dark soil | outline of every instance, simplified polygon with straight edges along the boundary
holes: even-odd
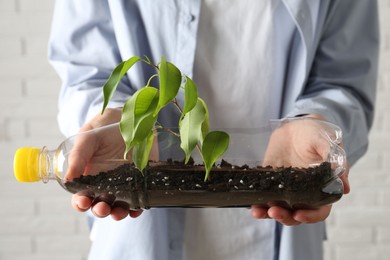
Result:
[[[324,187],[332,180],[330,163],[325,162],[316,167],[306,168],[280,168],[262,167],[250,168],[246,166],[237,167],[223,161],[218,167],[214,167],[210,174],[210,180],[204,182],[204,167],[197,165],[185,165],[180,162],[166,162],[150,163],[142,175],[132,164],[127,164],[110,171],[93,176],[83,176],[65,184],[66,189],[73,193],[82,192],[88,192],[88,195],[97,200],[103,200],[109,203],[126,203],[130,208],[171,207],[248,207],[252,205],[259,205],[267,207],[274,205],[278,205],[288,208],[314,208],[340,200],[343,193],[343,188],[341,182],[334,181],[330,190],[325,191]]]

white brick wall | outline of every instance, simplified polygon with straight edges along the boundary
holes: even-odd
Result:
[[[390,140],[388,136],[390,129],[390,106],[388,101],[390,96],[390,0],[380,0],[381,42],[381,55],[377,103],[377,112],[375,118],[374,127],[370,135],[370,145],[368,153],[350,171],[351,193],[334,205],[332,213],[329,219],[328,232],[329,239],[326,243],[326,260],[338,260],[347,259],[355,260],[360,259],[364,260],[371,259],[390,259],[390,217],[390,176],[388,170],[390,166]]]
[[[0,260],[32,260],[71,259],[77,260],[86,259],[89,244],[87,227],[83,216],[72,211],[69,201],[71,196],[53,184],[21,184],[14,181],[12,165],[14,151],[19,147],[25,145],[54,147],[63,139],[56,126],[57,98],[60,83],[46,59],[46,45],[50,24],[53,4],[52,0],[39,1],[39,4],[30,0],[0,0],[0,85],[1,89],[0,102],[0,206]],[[374,128],[370,135],[371,142],[369,152],[351,171],[350,176],[352,192],[335,205],[328,222],[328,240],[325,244],[326,260],[344,260],[369,259],[382,260],[389,259],[390,251],[390,176],[388,170],[390,166],[390,142],[387,134],[390,130],[390,36],[390,0],[380,0],[382,42],[377,111]]]
[[[15,181],[13,175],[13,153],[18,147],[28,145],[40,147],[44,145],[55,147],[63,138],[59,132],[56,121],[57,107],[57,99],[60,83],[55,73],[47,61],[47,41],[50,27],[53,4],[52,0],[35,2],[28,0],[0,0],[0,149],[0,204],[2,208],[0,212],[0,260],[35,260],[68,259],[81,260],[85,259],[90,245],[88,235],[86,219],[82,214],[75,213],[70,205],[70,195],[53,183],[46,185],[41,183],[31,184],[22,184]]]

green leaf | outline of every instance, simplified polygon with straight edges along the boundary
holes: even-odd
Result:
[[[184,88],[185,99],[184,102],[184,106],[182,114],[184,115],[193,109],[196,105],[198,101],[198,95],[197,88],[195,84],[190,78],[186,76],[186,82]]]
[[[181,142],[180,146],[185,153],[186,157],[185,162],[187,163],[190,157],[192,152],[198,143],[202,141],[203,137],[202,132],[202,126],[205,119],[206,113],[202,101],[198,100],[197,104],[191,111],[187,113],[184,117],[179,123],[179,128]]]
[[[166,61],[163,56],[160,63],[159,73],[160,89],[160,93],[158,105],[156,110],[155,115],[156,116],[160,110],[175,98],[180,88],[182,78],[181,77],[181,72],[176,66],[171,63]]]
[[[202,103],[202,104],[205,111],[205,118],[202,124],[201,131],[202,136],[201,136],[200,140],[202,146],[202,143],[209,130],[209,114],[207,106],[204,100],[200,98],[197,99]]]
[[[102,113],[101,111],[102,115],[104,111],[112,97],[119,83],[122,78],[126,73],[134,64],[140,60],[140,58],[136,56],[135,56],[133,57],[132,57],[126,61],[121,62],[112,72],[110,76],[103,86],[104,104],[103,102]]]
[[[136,144],[142,142],[146,139],[153,128],[157,119],[154,115],[157,106],[158,100],[158,89],[151,87],[145,87],[138,90],[125,104],[122,111],[122,115],[120,123],[120,127],[121,133],[126,145],[125,158],[128,151]]]
[[[149,158],[150,153],[153,145],[154,137],[154,133],[151,131],[147,137],[143,141],[136,144],[133,149],[133,161],[136,167],[142,172],[147,165]]]
[[[207,134],[203,142],[202,149],[201,153],[202,155],[206,170],[205,181],[209,179],[209,175],[212,167],[218,158],[220,158],[225,152],[228,148],[229,144],[229,135],[226,133],[222,131],[212,131]]]

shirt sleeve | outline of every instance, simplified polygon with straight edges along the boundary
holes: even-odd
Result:
[[[103,102],[102,87],[116,65],[122,61],[119,52],[115,37],[109,6],[105,0],[87,0],[83,1],[71,0],[57,0],[55,6],[49,43],[49,60],[62,81],[59,97],[59,108],[58,119],[60,130],[67,136],[76,133],[81,126],[90,118],[101,111]],[[131,89],[128,78],[124,77],[120,83],[115,94],[111,100],[109,107],[120,107],[129,95],[135,92]]]
[[[333,1],[328,11],[327,15],[306,85],[296,103],[291,115],[316,113],[321,114],[331,121],[339,125],[343,129],[345,150],[348,156],[348,160],[351,165],[357,161],[366,151],[368,146],[368,134],[373,122],[378,64],[379,40],[378,9],[376,0],[365,1],[345,0]]]

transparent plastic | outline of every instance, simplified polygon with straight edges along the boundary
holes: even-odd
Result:
[[[293,118],[270,121],[265,127],[248,129],[222,129],[230,135],[230,144],[228,150],[212,169],[209,180],[204,181],[205,171],[199,154],[196,149],[189,164],[183,163],[185,157],[180,147],[180,142],[175,129],[160,129],[156,132],[155,143],[148,166],[141,172],[131,164],[131,159],[123,159],[124,143],[119,131],[119,124],[114,124],[76,135],[67,139],[54,150],[49,150],[45,147],[28,159],[21,153],[15,155],[15,174],[20,181],[25,181],[23,175],[25,171],[36,173],[36,177],[29,178],[30,181],[40,179],[44,182],[54,179],[67,191],[89,196],[97,201],[102,200],[111,204],[120,203],[132,209],[159,207],[248,207],[253,204],[266,207],[277,205],[292,209],[305,208],[314,208],[335,202],[343,196],[343,185],[340,178],[346,169],[346,158],[344,150],[340,147],[342,136],[340,128],[334,125],[320,120],[305,118]]]

